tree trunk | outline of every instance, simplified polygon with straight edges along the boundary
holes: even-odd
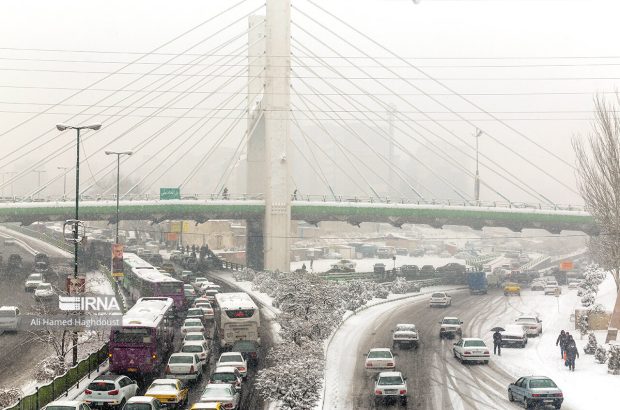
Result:
[[[612,334],[609,329],[616,329],[616,332],[620,327],[620,292],[617,292],[617,295],[609,326],[606,342],[607,344],[611,340],[616,340],[616,336],[617,332]]]

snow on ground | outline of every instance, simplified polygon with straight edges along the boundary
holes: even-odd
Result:
[[[44,249],[48,256],[59,256],[68,258],[73,256],[73,254],[58,248],[42,240],[33,237],[12,229],[10,229],[4,226],[0,226],[0,232],[1,232],[15,238],[25,240],[36,243],[38,248]]]
[[[551,296],[545,296],[540,292],[523,291],[520,298],[511,298],[511,304],[514,310],[494,319],[488,318],[490,326],[507,324],[515,319],[518,311],[525,313],[537,313],[543,321],[543,336],[535,338],[530,338],[525,349],[516,349],[508,348],[502,349],[502,356],[492,356],[493,362],[517,378],[523,375],[544,375],[553,379],[563,391],[565,398],[563,408],[572,409],[617,408],[617,390],[620,385],[620,377],[608,374],[606,364],[599,364],[594,361],[594,356],[585,354],[582,349],[587,343],[587,335],[582,338],[569,316],[577,309],[581,309],[580,298],[575,291],[563,286],[563,294],[558,298]],[[561,330],[568,330],[575,339],[581,356],[576,360],[575,371],[570,373],[560,357],[560,349],[554,344]],[[603,304],[609,311],[615,302],[615,285],[612,277],[609,275],[600,287],[596,302]],[[604,344],[606,331],[595,332],[599,344]],[[490,332],[483,338],[492,347],[492,336]]]
[[[424,265],[432,265],[436,267],[445,265],[449,263],[457,263],[465,265],[465,260],[453,258],[442,258],[438,256],[431,256],[417,257],[397,255],[395,262],[397,268],[403,265],[416,265],[421,268]],[[291,270],[299,269],[305,264],[308,271],[321,273],[329,270],[333,264],[338,262],[343,259],[314,259],[311,269],[310,260],[306,260],[291,262]],[[384,263],[387,269],[392,269],[394,266],[394,261],[391,259],[365,258],[363,259],[352,259],[351,261],[356,263],[355,272],[372,272],[376,263]]]

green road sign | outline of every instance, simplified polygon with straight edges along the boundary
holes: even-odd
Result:
[[[160,200],[180,199],[180,188],[160,188]]]

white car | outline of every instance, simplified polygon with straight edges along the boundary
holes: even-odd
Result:
[[[178,379],[184,381],[196,381],[200,379],[203,373],[202,371],[203,367],[202,362],[198,354],[188,353],[172,353],[169,359],[165,371],[165,377],[168,378]]]
[[[216,364],[216,367],[225,366],[232,366],[237,368],[244,379],[247,377],[247,362],[244,358],[242,354],[238,352],[227,352],[221,354]]]
[[[374,390],[375,404],[379,405],[381,402],[389,400],[400,400],[400,404],[405,405],[407,404],[407,399],[408,391],[406,382],[406,378],[402,376],[401,372],[380,372],[375,381]]]
[[[203,283],[211,283],[207,278],[203,277],[196,277],[191,283],[191,284],[197,292],[198,291]]]
[[[526,330],[528,336],[537,336],[543,333],[542,325],[542,321],[535,315],[525,315],[517,318],[515,321],[516,324],[524,326]]]
[[[207,384],[207,385],[199,400],[200,403],[220,403],[222,408],[228,410],[234,410],[238,409],[240,399],[240,395],[232,385],[228,384]]]
[[[205,329],[203,324],[201,320],[199,319],[194,318],[190,319],[186,319],[183,323],[181,330],[182,333],[185,334],[189,332],[205,332]]]
[[[533,291],[543,291],[545,288],[546,284],[545,282],[541,280],[538,280],[531,283],[530,288]]]
[[[99,376],[94,379],[87,387],[84,391],[84,399],[87,404],[95,406],[117,406],[122,407],[129,399],[137,394],[138,386],[136,381],[126,376],[110,374]]]
[[[473,361],[481,362],[485,364],[488,364],[490,357],[490,352],[484,341],[478,338],[463,338],[454,344],[453,349],[453,354],[456,359],[461,361],[462,363],[468,361],[475,362]]]
[[[440,339],[446,337],[453,338],[456,336],[462,336],[462,327],[463,321],[456,317],[445,317],[439,322],[440,326],[440,330],[439,335]]]
[[[430,302],[430,307],[441,306],[446,307],[451,306],[451,296],[450,296],[445,292],[436,292],[431,295]]]
[[[560,287],[556,284],[551,283],[547,283],[544,288],[544,294],[547,295],[555,295],[556,293],[561,294],[561,287]]]
[[[141,396],[134,396],[128,400],[122,410],[163,410],[164,406],[158,400],[153,397]]]
[[[367,370],[384,369],[388,369],[392,370],[395,369],[395,358],[393,354],[389,348],[373,348],[366,354],[365,367]]]
[[[210,356],[210,351],[208,347],[206,342],[194,341],[184,343],[180,350],[181,353],[189,353],[198,355],[199,359],[204,367],[207,363]]]
[[[216,289],[211,289],[211,288],[204,291],[204,296],[212,305],[215,304],[216,301],[215,296],[220,292]]]
[[[216,367],[215,371],[211,375],[209,379],[209,384],[231,384],[237,391],[241,391],[242,386],[243,382],[243,378],[241,374],[237,368],[233,366],[222,366],[220,367]]]
[[[39,301],[48,300],[52,298],[57,294],[50,283],[40,283],[37,287],[34,292],[34,296],[35,300],[41,300]]]
[[[204,314],[201,308],[189,308],[187,311],[186,318],[189,319],[199,319],[201,320],[201,322],[204,317]]]
[[[397,324],[392,336],[393,347],[401,347],[405,346],[418,348],[419,338],[416,326],[413,324]]]
[[[524,326],[522,325],[509,324],[504,326],[505,331],[500,331],[502,338],[501,347],[509,346],[517,346],[523,348],[527,345],[527,332]]]
[[[26,292],[30,291],[34,291],[38,286],[40,284],[44,282],[43,274],[39,273],[31,273],[27,278],[25,282],[25,290]]]
[[[206,337],[203,332],[187,332],[184,337],[184,338],[182,342],[184,344],[187,342],[207,342],[208,339]]]
[[[21,318],[19,308],[15,306],[0,306],[0,335],[5,331],[17,332],[18,328]]]
[[[81,401],[58,400],[60,401],[53,401],[45,406],[40,410],[92,410],[88,405]]]
[[[195,302],[194,304],[195,308],[201,308],[203,312],[203,316],[204,320],[213,320],[215,314],[214,310],[212,306],[209,302],[201,302],[197,303]]]

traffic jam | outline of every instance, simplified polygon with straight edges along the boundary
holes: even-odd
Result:
[[[111,329],[109,340],[109,371],[90,382],[77,402],[51,402],[43,409],[52,410],[75,408],[79,409],[103,407],[130,410],[147,410],[168,408],[181,409],[223,409],[230,410],[242,408],[242,397],[250,376],[258,363],[260,316],[257,304],[245,293],[238,292],[230,293],[221,292],[220,286],[203,277],[197,277],[186,272],[183,282],[167,272],[161,271],[135,254],[124,253],[124,275],[119,283],[128,299],[136,303],[122,316],[122,325]]]

